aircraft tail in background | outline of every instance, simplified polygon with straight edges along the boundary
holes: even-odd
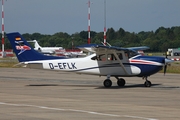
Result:
[[[43,48],[38,44],[37,40],[33,40],[35,48]]]
[[[41,47],[38,42],[37,40],[34,40],[30,41],[26,41],[29,42],[33,42],[34,44],[34,50],[35,50],[43,54],[49,54],[50,55],[55,54],[56,50],[62,50],[65,48],[61,47]]]

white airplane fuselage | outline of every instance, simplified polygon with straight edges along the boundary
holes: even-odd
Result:
[[[27,41],[30,42],[34,42],[34,50],[35,50],[41,53],[46,54],[54,54],[56,50],[63,50],[63,47],[42,47],[38,44],[37,40],[32,40],[34,41]]]
[[[100,75],[104,75],[106,76],[107,74],[120,76],[123,75],[124,77],[125,73],[122,68],[122,67],[117,65],[116,67],[112,66],[112,67],[109,66],[107,70],[107,67],[103,67],[103,65],[111,64],[114,63],[118,64],[118,62],[111,62],[105,61],[107,62],[102,61],[98,61],[88,60],[84,58],[72,58],[74,59],[70,59],[64,60],[63,59],[57,60],[48,60],[41,62],[43,61],[34,61],[29,63],[42,63],[43,70],[44,69],[56,70],[65,71],[74,72],[78,73],[87,74]],[[138,75],[140,73],[140,69],[138,67],[134,66],[129,66],[124,68],[128,71],[129,75]],[[102,65],[102,69],[101,67]]]
[[[139,66],[139,64],[131,64],[133,61],[133,59],[128,59],[124,61],[123,60],[123,64],[127,64],[128,65],[124,65],[124,70],[123,68],[119,63],[118,61],[110,61],[112,60],[106,61],[100,61],[90,59],[94,56],[97,56],[94,54],[83,58],[75,58],[67,59],[49,60],[38,61],[26,62],[29,64],[41,64],[41,69],[53,70],[57,70],[69,72],[73,72],[85,74],[99,75],[102,76],[110,75],[115,76],[137,76],[141,74],[142,73],[142,69]],[[154,63],[155,65],[153,66],[162,67],[163,65],[163,64],[155,62]],[[149,65],[143,63],[143,64],[140,65],[146,67]],[[137,63],[137,62],[138,61],[134,62]],[[145,67],[144,69],[146,69]],[[152,70],[152,67],[151,68]]]

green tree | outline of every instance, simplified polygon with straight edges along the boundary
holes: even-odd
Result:
[[[113,28],[109,28],[107,31],[107,40],[110,41],[114,40],[116,37],[116,33],[114,29]]]

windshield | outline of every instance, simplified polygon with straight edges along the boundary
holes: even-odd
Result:
[[[127,57],[130,58],[131,58],[139,54],[135,51],[133,50],[127,50],[129,51],[125,51],[125,55],[129,56]]]

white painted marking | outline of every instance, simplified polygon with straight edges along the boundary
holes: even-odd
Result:
[[[116,117],[123,117],[137,119],[152,120],[159,120],[154,118],[149,118],[137,116],[123,115],[109,114],[96,112],[83,110],[71,109],[67,109],[55,108],[43,106],[39,106],[26,104],[16,104],[10,103],[0,102],[0,105],[6,105],[20,107],[33,107],[43,109],[53,110],[60,111],[65,111],[78,112],[92,114],[105,116]]]

